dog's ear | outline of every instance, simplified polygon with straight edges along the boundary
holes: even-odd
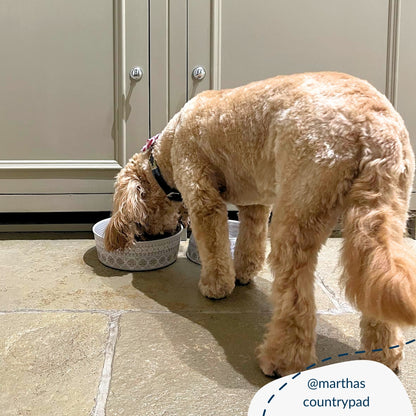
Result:
[[[144,179],[134,178],[124,175],[122,170],[117,178],[116,187],[114,196],[113,209],[113,213],[109,224],[105,232],[105,246],[108,251],[125,248],[133,244],[136,236],[142,234],[142,227],[139,225],[146,223],[147,214],[147,210],[144,198],[146,194]]]

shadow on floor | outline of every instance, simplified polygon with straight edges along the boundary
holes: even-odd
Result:
[[[101,277],[112,277],[123,276],[131,273],[127,271],[118,270],[110,268],[104,265],[99,261],[96,247],[94,246],[86,251],[83,256],[83,261],[89,266],[93,269],[95,274]]]
[[[264,282],[257,282],[244,287],[237,287],[229,299],[225,299],[218,301],[209,301],[216,304],[230,302],[235,298],[241,309],[226,313],[225,306],[222,312],[219,307],[213,312],[189,312],[170,308],[170,304],[163,293],[148,290],[148,283],[139,275],[134,275],[133,282],[134,287],[171,311],[201,326],[211,334],[223,351],[229,364],[253,386],[260,387],[270,382],[272,378],[264,376],[257,364],[256,355],[256,348],[261,344],[265,331],[265,327],[271,316],[271,312],[264,312],[265,303],[268,306],[268,296],[259,289],[259,285],[264,286]],[[203,348],[199,351],[186,348],[187,344],[192,343],[192,332],[189,339],[178,338],[175,328],[165,325],[165,332],[183,361],[190,367],[221,385],[224,383],[223,365],[217,349],[212,351]],[[317,353],[320,358],[328,355],[329,348],[334,353],[349,353],[353,352],[352,346],[336,340],[341,338],[341,334],[332,338],[318,334],[317,345]],[[164,281],[166,292],[177,291],[177,297],[181,298],[181,288],[175,285],[173,280]],[[248,308],[251,312],[244,312],[244,303],[237,301],[243,297],[242,291],[250,293]],[[227,380],[226,386],[230,388],[237,388],[241,385],[238,380],[233,381]],[[328,323],[324,323],[326,333],[336,333],[339,331]],[[198,291],[195,296],[201,296]],[[254,312],[257,306],[258,312]]]
[[[203,339],[195,340],[191,331],[188,338],[184,338],[170,323],[165,314],[152,314],[160,320],[166,336],[170,341],[181,360],[188,366],[221,385],[225,383],[228,388],[241,388],[240,376],[232,380],[224,376],[224,368],[223,355],[236,372],[246,379],[250,384],[259,388],[273,379],[263,375],[257,364],[255,350],[262,340],[265,330],[265,326],[272,314],[268,298],[272,284],[267,280],[259,278],[247,286],[237,286],[231,296],[222,300],[210,300],[200,295],[197,284],[201,268],[181,256],[175,264],[164,269],[148,272],[140,272],[132,273],[132,286],[140,292],[174,314],[178,315],[198,325],[208,331],[216,341],[220,348],[210,348],[205,345],[195,345],[196,341],[203,343]],[[321,322],[324,334],[331,334],[331,338],[318,334],[317,345],[317,353],[320,360],[331,354],[354,352],[350,345],[355,345],[355,340],[349,340],[345,343],[337,340],[345,339],[339,330],[327,322]],[[129,273],[108,268],[100,263],[97,257],[96,249],[92,248],[85,253],[84,260],[99,276],[108,277],[122,276]]]

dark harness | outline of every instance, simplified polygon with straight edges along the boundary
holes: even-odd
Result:
[[[172,201],[178,202],[182,202],[182,197],[180,192],[176,189],[169,186],[163,177],[161,173],[160,169],[155,160],[153,154],[152,150],[155,143],[159,136],[159,134],[147,140],[146,145],[142,149],[142,153],[150,149],[149,161],[150,163],[152,173],[155,179],[161,188],[165,193],[168,199]]]

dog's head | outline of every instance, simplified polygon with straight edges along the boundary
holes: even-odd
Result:
[[[163,234],[170,234],[177,230],[181,218],[186,219],[186,212],[182,203],[169,200],[153,176],[146,153],[140,153],[135,155],[117,176],[113,205],[113,213],[105,234],[105,244],[108,251],[126,248],[132,245],[135,239],[144,240]]]

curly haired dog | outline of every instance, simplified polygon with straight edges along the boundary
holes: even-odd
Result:
[[[259,364],[265,375],[285,375],[300,371],[315,360],[315,339],[316,309],[314,299],[314,272],[319,250],[340,215],[343,219],[342,281],[348,298],[362,313],[361,324],[362,347],[367,351],[396,344],[404,346],[399,326],[416,324],[416,260],[403,241],[414,169],[414,157],[403,121],[386,98],[367,82],[345,74],[324,72],[280,76],[233,89],[203,92],[192,99],[171,120],[151,149],[133,156],[117,177],[113,215],[105,236],[107,248],[111,250],[125,247],[132,243],[135,235],[160,233],[175,230],[184,204],[168,198],[151,171],[150,154],[155,159],[168,188],[178,188],[189,213],[202,264],[199,286],[202,295],[217,299],[230,295],[236,282],[247,285],[264,263],[267,227],[271,206],[273,210],[270,234],[271,250],[268,260],[274,276],[272,295],[274,310],[263,344],[259,348]],[[238,205],[241,224],[233,263],[228,239],[226,201]],[[385,349],[366,355],[396,370],[402,357],[402,349]]]

